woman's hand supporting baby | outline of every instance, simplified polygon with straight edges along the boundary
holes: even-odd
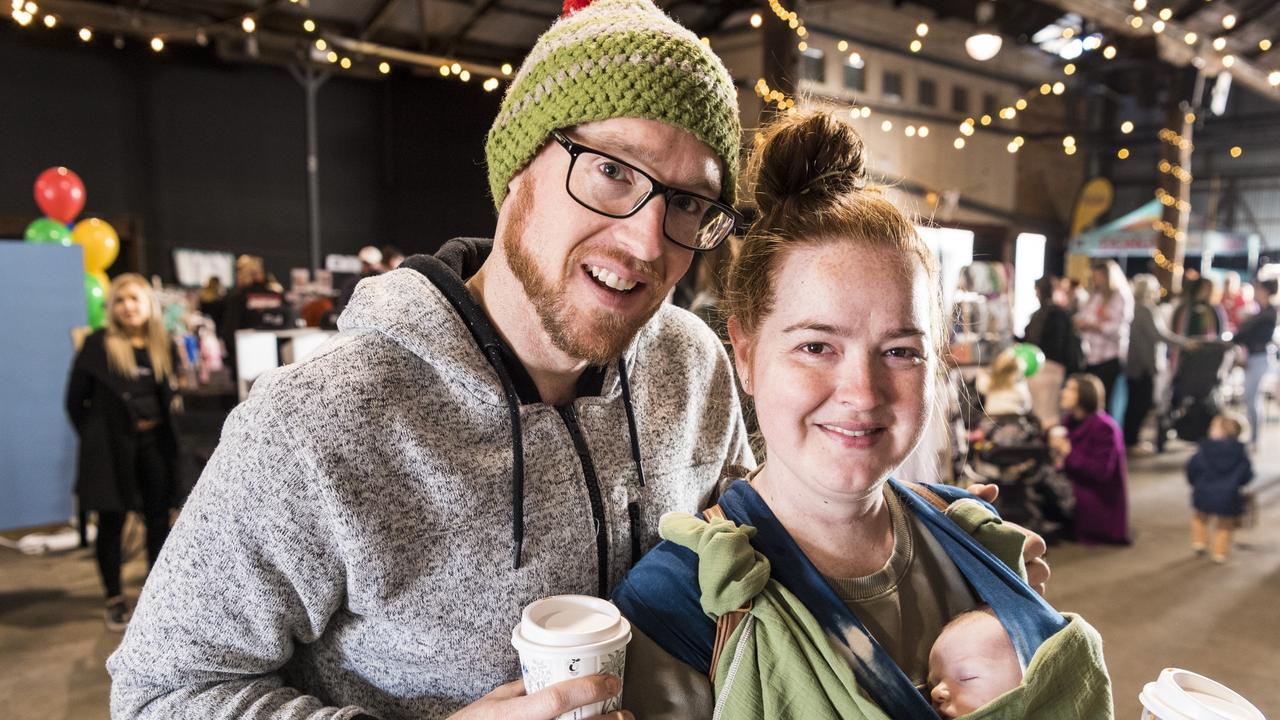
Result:
[[[1023,557],[1026,568],[1028,584],[1042,596],[1046,596],[1046,587],[1051,574],[1051,569],[1045,558],[1047,551],[1047,544],[1040,535],[1015,523],[1004,521],[1005,525],[1017,529],[1027,537],[1023,547]],[[996,484],[976,483],[966,488],[971,494],[988,503],[993,503],[998,496],[999,488]]]

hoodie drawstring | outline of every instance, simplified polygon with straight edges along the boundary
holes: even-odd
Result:
[[[513,383],[501,359],[498,345],[485,345],[483,349],[500,380],[507,401],[513,454],[512,484],[513,546],[513,569],[519,569],[524,536],[524,459],[522,429],[520,417],[520,402]]]
[[[619,376],[624,406],[627,418],[632,457],[636,467],[639,486],[645,487],[645,479],[641,457],[637,426],[633,410],[628,377],[626,371],[625,358],[619,358],[618,365]]]

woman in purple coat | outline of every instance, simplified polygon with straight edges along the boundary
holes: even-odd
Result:
[[[1061,393],[1061,405],[1066,414],[1062,422],[1068,434],[1056,433],[1050,440],[1059,467],[1071,481],[1075,492],[1074,532],[1076,541],[1083,543],[1129,544],[1127,502],[1127,466],[1122,432],[1117,424],[1105,411],[1105,392],[1101,381],[1094,375],[1081,373],[1069,376]]]

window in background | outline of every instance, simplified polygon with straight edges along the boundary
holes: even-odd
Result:
[[[883,74],[882,79],[882,94],[886,99],[903,100],[903,78],[901,73],[886,70]]]
[[[983,96],[982,111],[983,114],[992,116],[993,118],[997,116],[999,112],[999,102],[997,96],[991,93],[985,93]]]
[[[967,88],[959,85],[952,86],[951,101],[951,108],[953,112],[967,115],[969,111],[969,96]]]
[[[822,50],[811,47],[802,52],[801,58],[802,64],[801,70],[803,79],[809,80],[818,83],[824,83],[826,79],[825,74],[825,56]]]
[[[918,101],[921,106],[926,107],[937,107],[937,85],[935,80],[923,78],[918,81]]]
[[[1014,332],[1020,335],[1024,332],[1030,317],[1039,306],[1034,284],[1044,275],[1046,237],[1040,234],[1028,233],[1020,233],[1017,237],[1015,243],[1014,272]]]
[[[853,52],[843,65],[843,85],[845,89],[860,92],[866,91],[866,76],[865,63],[860,54]]]

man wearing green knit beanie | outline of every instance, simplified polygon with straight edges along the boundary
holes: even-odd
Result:
[[[600,668],[584,656],[554,667],[518,657],[512,636],[526,605],[549,595],[609,596],[640,555],[655,545],[662,514],[703,509],[726,467],[753,465],[727,355],[713,332],[693,315],[664,301],[697,252],[718,247],[742,219],[733,210],[741,136],[734,84],[722,64],[698,39],[646,0],[580,0],[538,40],[509,87],[484,148],[498,221],[493,239],[452,239],[434,256],[414,256],[396,270],[361,281],[339,321],[340,334],[304,361],[264,374],[226,423],[221,440],[151,576],[123,643],[110,660],[113,717],[521,718],[532,720],[611,713],[622,718],[618,658]],[[629,688],[665,681],[636,666],[628,674]]]

